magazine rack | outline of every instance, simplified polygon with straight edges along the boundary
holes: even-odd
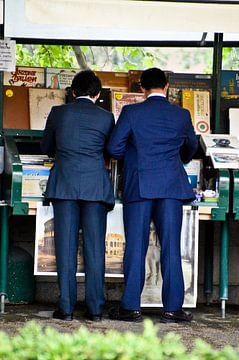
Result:
[[[4,199],[9,206],[11,207],[13,215],[29,215],[29,202],[22,199],[22,176],[23,172],[22,163],[19,157],[21,153],[34,154],[41,154],[40,147],[40,142],[42,135],[42,131],[28,131],[20,130],[22,131],[17,131],[6,130],[4,133],[5,155],[5,170],[3,176],[3,193]]]

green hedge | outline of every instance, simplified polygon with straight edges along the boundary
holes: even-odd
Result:
[[[239,349],[236,350],[229,346],[220,351],[215,350],[211,346],[200,340],[196,341],[194,349],[189,353],[182,343],[179,336],[169,332],[162,340],[157,337],[158,328],[149,320],[146,320],[144,324],[144,332],[141,334],[129,332],[125,333],[121,333],[114,331],[108,331],[107,333],[95,332],[91,332],[82,326],[76,333],[59,333],[55,329],[51,328],[42,329],[39,325],[33,322],[29,323],[21,329],[19,335],[12,337],[3,332],[0,333],[0,359],[7,360],[102,360],[159,360],[163,359],[190,360],[239,360]]]

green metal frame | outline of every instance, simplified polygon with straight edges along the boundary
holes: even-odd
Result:
[[[233,201],[233,206],[232,204],[233,210],[234,220],[239,220],[239,170],[234,170],[232,171],[233,179],[233,198],[232,203]]]
[[[8,213],[9,209],[8,206],[1,206],[0,208],[1,228],[1,232],[0,230],[1,235],[0,248],[0,293],[1,297],[6,295],[7,293],[7,273],[8,265],[8,245],[9,247],[8,240]]]
[[[225,221],[226,219],[226,215],[228,214],[229,210],[229,206],[230,186],[230,174],[228,169],[220,169],[219,172],[219,200],[218,207],[212,208],[211,212],[212,220],[217,221]]]
[[[42,137],[43,131],[15,131],[17,130],[12,131],[6,130],[8,131],[4,131],[5,155],[5,171],[4,175],[5,181],[5,186],[3,190],[4,198],[6,202],[12,209],[13,215],[28,215],[28,202],[22,201],[22,165],[16,143],[16,139],[17,140],[21,141],[20,136],[24,139],[23,135],[24,137],[31,141],[38,140]]]
[[[10,207],[12,207],[13,213],[17,215],[23,214],[28,215],[28,203],[22,203],[22,195],[21,197],[22,191],[22,166],[16,144],[13,136],[4,136],[5,148],[5,175],[4,173],[5,179],[5,187],[3,190],[5,200]]]

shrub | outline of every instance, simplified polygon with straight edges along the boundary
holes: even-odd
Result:
[[[107,333],[91,332],[82,326],[76,333],[60,333],[50,327],[43,330],[38,324],[31,322],[21,329],[18,336],[11,337],[3,332],[0,333],[0,359],[5,360],[110,360],[167,360],[171,359],[182,360],[239,360],[239,351],[229,346],[220,351],[215,350],[205,342],[198,340],[193,351],[189,352],[182,343],[179,336],[171,333],[165,336],[162,340],[158,338],[157,329],[150,320],[146,320],[144,326],[144,330],[142,334],[136,334],[131,332],[121,333],[114,331],[108,331]]]

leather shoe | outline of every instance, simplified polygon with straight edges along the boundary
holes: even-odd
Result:
[[[177,311],[172,311],[170,312],[166,311],[162,313],[160,320],[160,322],[165,323],[176,323],[185,322],[189,322],[193,319],[193,315],[189,312],[185,312],[184,310],[181,310]]]
[[[127,310],[120,307],[121,308],[114,308],[110,309],[109,314],[109,318],[113,320],[117,320],[135,322],[141,322],[143,319],[141,313],[141,311],[135,310]]]
[[[85,318],[88,320],[96,322],[100,322],[102,319],[102,314],[92,314],[88,312],[85,313]]]
[[[72,312],[71,314],[66,314],[61,311],[61,310],[58,309],[54,311],[53,314],[53,318],[56,319],[67,321],[71,321],[73,320],[73,316]]]

